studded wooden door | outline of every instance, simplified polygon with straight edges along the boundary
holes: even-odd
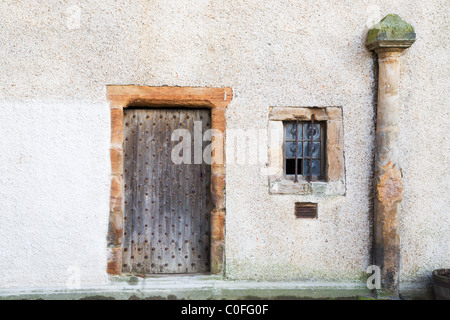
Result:
[[[172,273],[200,273],[209,271],[210,253],[210,214],[213,205],[210,194],[210,181],[211,169],[209,164],[203,160],[194,159],[194,151],[199,149],[194,143],[194,129],[203,133],[211,127],[210,111],[206,109],[124,109],[124,187],[125,201],[123,257],[123,272],[139,274]],[[185,129],[189,134],[183,138],[191,139],[191,163],[174,164],[171,156],[173,148],[179,144],[181,140],[172,141],[172,133],[177,129]],[[211,142],[196,139],[202,146],[202,151]],[[189,153],[188,149],[177,153],[182,156]]]

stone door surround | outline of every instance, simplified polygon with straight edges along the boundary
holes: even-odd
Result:
[[[127,85],[109,85],[107,89],[107,98],[110,103],[111,113],[111,144],[110,148],[111,164],[111,178],[110,215],[108,233],[108,250],[107,273],[113,275],[121,275],[122,271],[123,214],[124,210],[123,181],[123,117],[125,108],[139,107],[150,108],[172,107],[181,108],[207,108],[211,109],[212,129],[220,130],[225,138],[226,121],[225,116],[226,108],[232,99],[232,88],[179,87],[158,87]],[[225,139],[212,139],[213,149],[211,169],[211,195],[214,207],[211,213],[211,273],[218,274],[222,272],[224,257],[225,200],[225,168],[224,149]]]

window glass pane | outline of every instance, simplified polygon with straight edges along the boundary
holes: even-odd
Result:
[[[320,140],[320,124],[314,124],[314,127],[312,127],[312,124],[305,124],[303,127],[303,136],[305,140],[310,140],[311,138],[311,134],[313,134],[313,140]]]
[[[295,173],[295,159],[286,159],[286,175],[294,175]],[[302,169],[302,161],[303,160],[299,159],[297,161],[297,171],[298,175],[301,175]]]
[[[295,171],[296,157],[297,159],[297,172],[298,176],[302,176],[306,179],[310,176],[311,141],[311,134],[313,142],[312,145],[312,175],[315,177],[322,177],[323,173],[322,166],[324,162],[323,141],[322,135],[324,134],[321,129],[323,128],[321,122],[317,122],[313,124],[306,122],[299,122],[298,126],[293,121],[283,123],[285,127],[284,151],[285,167],[285,175],[294,175]],[[295,143],[297,137],[298,140],[298,144]],[[296,130],[298,132],[298,136],[296,137]],[[297,147],[297,155],[296,152],[296,145]]]
[[[320,176],[320,160],[313,160],[312,163],[312,175],[315,176]],[[304,167],[303,175],[305,176],[309,176],[310,172],[310,160],[308,159],[309,160],[304,160]]]
[[[321,153],[320,155],[321,150],[320,146],[320,142],[313,142],[313,158],[319,158],[320,160]],[[311,143],[309,142],[304,142],[304,149],[303,153],[305,158],[309,158],[311,153]]]
[[[297,138],[295,137],[296,125],[293,123],[288,123],[286,126],[286,140],[294,140]],[[302,126],[300,123],[298,126],[298,139],[302,139]]]
[[[295,142],[286,142],[286,158],[295,158]],[[301,158],[302,156],[302,143],[298,143],[297,152],[297,158]]]

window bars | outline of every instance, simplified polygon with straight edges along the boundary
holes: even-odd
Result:
[[[311,181],[321,178],[324,171],[324,140],[323,125],[319,122],[315,122],[315,117],[313,114],[310,121],[304,121],[300,122],[298,119],[294,122],[290,122],[286,123],[285,138],[285,175],[294,177],[294,182],[298,182],[300,176],[307,180]]]

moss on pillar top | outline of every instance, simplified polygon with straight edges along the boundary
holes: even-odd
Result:
[[[406,48],[410,47],[417,37],[412,26],[403,20],[396,14],[389,14],[370,29],[367,36],[366,45],[369,50],[374,50],[380,48]]]

